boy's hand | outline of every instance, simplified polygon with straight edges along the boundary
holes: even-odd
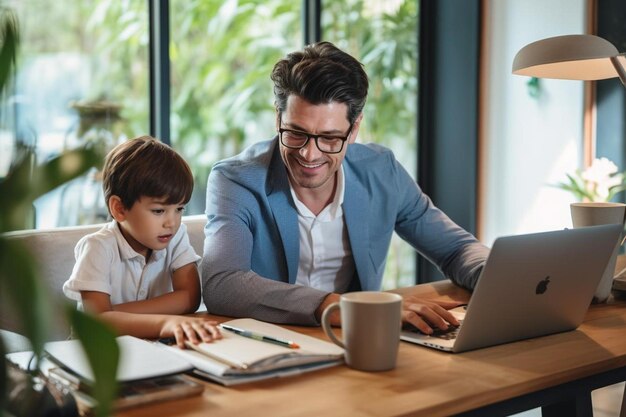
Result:
[[[175,336],[177,347],[185,349],[185,340],[189,340],[192,343],[197,344],[201,342],[205,342],[209,343],[214,340],[223,338],[217,326],[217,322],[209,319],[198,317],[174,316],[170,316],[164,323],[161,333],[161,337],[168,337]]]

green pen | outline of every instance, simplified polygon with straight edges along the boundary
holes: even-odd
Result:
[[[284,340],[261,334],[224,324],[220,324],[219,327],[225,330],[230,331],[241,336],[251,338],[255,340],[276,344],[286,347],[294,349],[299,349],[300,346],[296,343],[291,341]]]

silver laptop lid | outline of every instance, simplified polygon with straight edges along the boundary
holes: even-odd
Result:
[[[452,350],[457,352],[575,329],[582,321],[598,284],[622,231],[622,225],[604,225],[591,227],[505,237],[496,240],[469,303],[464,321]]]

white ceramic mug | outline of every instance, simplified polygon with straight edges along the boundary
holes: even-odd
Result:
[[[323,313],[321,322],[325,332],[334,343],[344,348],[346,364],[355,369],[366,371],[381,371],[393,369],[396,363],[400,337],[402,304],[402,299],[401,295],[385,292],[363,291],[343,294],[339,301],[328,306]],[[339,340],[333,332],[329,323],[330,316],[336,309],[340,310],[343,340]]]
[[[626,213],[626,204],[606,202],[590,202],[586,203],[573,203],[570,205],[573,227],[575,228],[607,224],[624,224]],[[621,237],[620,237],[610,258],[594,296],[594,302],[605,302],[608,298],[610,294],[614,276],[617,256],[621,242]]]

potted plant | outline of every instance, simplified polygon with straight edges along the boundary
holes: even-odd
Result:
[[[46,336],[49,318],[58,314],[66,315],[76,336],[80,339],[95,375],[94,398],[98,403],[94,415],[103,416],[110,414],[112,401],[116,393],[116,374],[119,352],[114,333],[106,326],[95,318],[76,310],[75,306],[48,299],[42,285],[38,280],[38,267],[28,250],[13,240],[8,239],[1,233],[26,227],[33,199],[82,174],[101,160],[102,156],[97,150],[85,148],[66,152],[42,165],[35,165],[31,149],[18,149],[16,162],[5,178],[0,179],[0,193],[3,197],[0,206],[0,287],[1,303],[8,304],[22,318],[23,334],[28,338],[37,357],[41,356]],[[14,71],[19,40],[17,20],[13,12],[0,6],[0,94],[4,93]],[[16,410],[8,410],[7,391],[12,388],[12,382],[7,376],[7,362],[0,359],[0,416]],[[3,340],[0,336],[0,355],[4,356],[6,351]],[[31,391],[35,396],[37,390],[33,387]]]
[[[556,184],[557,187],[570,192],[580,201],[587,202],[608,202],[612,200],[617,193],[626,190],[626,174],[622,172],[618,172],[618,167],[609,159],[602,157],[593,161],[592,165],[583,170],[579,169],[573,174],[566,174],[569,181]]]

